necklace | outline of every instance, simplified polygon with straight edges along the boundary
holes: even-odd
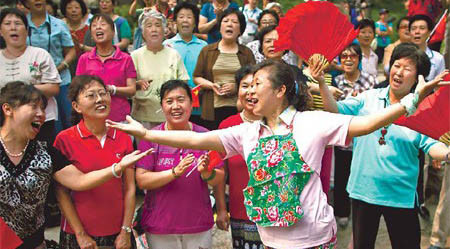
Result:
[[[29,140],[27,140],[27,142],[25,146],[22,151],[16,154],[11,153],[7,148],[4,141],[2,137],[0,135],[0,142],[2,145],[5,151],[9,156],[14,157],[21,157],[23,155],[27,148],[29,144]]]
[[[251,123],[257,120],[254,120],[250,119],[245,116],[244,112],[243,110],[240,114],[241,117],[244,122],[248,122]]]
[[[387,130],[389,126],[389,125],[385,126],[384,126],[381,131],[381,135],[378,141],[379,145],[386,145],[385,135],[386,135],[388,130]],[[384,108],[386,108],[387,104],[387,102],[385,98],[384,100]]]
[[[114,48],[109,54],[105,55],[103,55],[97,52],[97,55],[101,57],[108,57],[114,54],[115,50]]]

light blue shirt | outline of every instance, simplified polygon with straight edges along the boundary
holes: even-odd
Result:
[[[385,136],[386,145],[380,145],[378,142],[381,136],[381,128],[365,136],[357,137],[353,139],[353,153],[350,176],[348,181],[347,190],[351,198],[377,205],[401,208],[413,208],[419,172],[419,161],[418,157],[420,148],[427,154],[432,146],[438,142],[424,135],[405,127],[392,124],[387,127],[387,132]],[[337,103],[339,112],[343,114],[361,116],[377,113],[386,107],[390,105],[388,95],[389,91],[389,87],[385,88],[373,89],[364,92],[355,97],[350,97]]]
[[[197,38],[196,36],[192,36],[191,41],[187,42],[183,40],[179,34],[178,34],[171,39],[163,41],[163,45],[174,48],[180,55],[186,69],[190,78],[188,81],[188,85],[192,88],[196,86],[193,81],[193,73],[195,69],[197,62],[198,57],[203,47],[204,47],[208,44],[202,40]],[[201,115],[201,108],[193,108],[192,115]]]
[[[427,81],[431,81],[432,80],[439,74],[445,70],[445,63],[443,55],[435,51],[434,51],[427,47],[425,51],[430,60],[431,64],[430,72],[426,79]]]
[[[45,22],[38,27],[37,28],[31,19],[31,14],[28,14],[27,17],[29,25],[29,35],[27,41],[28,45],[41,48],[49,52],[52,57],[56,66],[58,66],[64,59],[64,54],[63,47],[73,47],[74,45],[71,34],[66,24],[61,20],[52,16],[47,14]],[[69,69],[65,69],[59,73],[62,81],[60,85],[68,85],[71,81],[71,77]]]

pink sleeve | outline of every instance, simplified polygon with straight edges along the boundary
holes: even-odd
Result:
[[[245,126],[241,125],[237,125],[229,128],[218,130],[212,131],[217,134],[223,145],[225,150],[225,155],[220,155],[224,158],[222,159],[227,159],[233,156],[238,155],[243,155],[242,134],[246,134],[243,128]]]
[[[309,131],[313,132],[315,137],[324,139],[324,145],[347,146],[350,141],[347,141],[348,128],[351,120],[354,116],[348,115],[338,114],[320,111],[316,111],[312,112],[308,112],[308,116],[304,120],[311,120],[310,125],[315,127]],[[329,120],[329,122],[324,122],[324,120]]]
[[[87,53],[84,54],[79,58],[77,66],[75,75],[82,75],[86,74],[86,59],[85,59],[87,55]]]
[[[128,56],[127,59],[126,74],[126,78],[137,78],[137,74],[136,71],[135,66],[131,57],[132,56]]]

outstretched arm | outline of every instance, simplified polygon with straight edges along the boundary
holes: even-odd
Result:
[[[213,150],[221,153],[225,153],[225,149],[218,135],[213,132],[208,132],[198,133],[191,131],[169,131],[147,130],[138,122],[134,120],[129,116],[127,116],[127,123],[119,123],[109,120],[105,121],[107,126],[121,130],[140,139],[151,141],[156,143],[178,148],[186,148],[200,150]]]

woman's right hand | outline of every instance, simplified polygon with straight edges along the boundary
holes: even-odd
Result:
[[[98,249],[98,248],[95,241],[88,235],[86,233],[82,233],[80,234],[76,234],[76,239],[78,244],[80,248],[81,249]]]
[[[153,80],[147,80],[149,81],[143,80],[139,80],[137,81],[136,82],[137,86],[139,90],[143,90],[143,91],[147,90],[150,85],[152,81]]]
[[[122,123],[116,122],[110,120],[106,120],[106,126],[110,128],[114,128],[125,132],[137,138],[142,138],[146,135],[147,131],[142,124],[137,121],[134,120],[131,116],[127,115],[126,118],[126,123]]]
[[[182,176],[185,172],[191,165],[194,162],[195,158],[193,155],[194,154],[188,154],[186,157],[182,158],[178,165],[176,167],[175,165],[174,171],[177,177],[178,177]]]

